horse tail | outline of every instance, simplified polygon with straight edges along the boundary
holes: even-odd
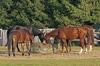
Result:
[[[89,30],[87,30],[87,40],[89,46],[91,42],[91,35]]]
[[[11,31],[8,37],[8,54],[10,57],[10,49],[12,43],[13,45],[12,41],[12,37],[13,33]]]

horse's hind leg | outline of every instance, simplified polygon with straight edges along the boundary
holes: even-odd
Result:
[[[17,49],[19,53],[20,51],[20,50],[18,46],[18,45],[17,43]]]
[[[22,55],[23,57],[24,55],[24,45],[25,44],[21,43]]]
[[[8,54],[10,57],[10,43],[8,46]]]
[[[79,53],[80,55],[83,51],[84,45],[84,39],[80,39],[81,45],[81,49]]]
[[[62,47],[62,53],[64,53],[64,45],[66,47],[66,51],[68,54],[68,45],[65,39],[62,39],[62,44],[63,42]]]
[[[85,51],[85,55],[87,51],[87,43],[85,39],[84,39]]]
[[[89,52],[92,51],[92,45],[93,47],[92,43],[94,42],[90,41]]]
[[[69,51],[71,51],[71,40],[68,40],[67,42],[70,47]]]
[[[14,43],[14,45],[12,45],[12,48],[13,56],[15,56],[15,50],[17,43]]]

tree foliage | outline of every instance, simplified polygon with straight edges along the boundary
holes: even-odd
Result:
[[[57,28],[64,25],[70,25],[68,24],[76,25],[89,24],[93,24],[100,23],[100,1],[98,0],[0,0],[0,28],[5,29],[9,28],[10,26],[17,25],[23,25],[23,26],[27,25],[31,25],[35,26],[39,28]]]

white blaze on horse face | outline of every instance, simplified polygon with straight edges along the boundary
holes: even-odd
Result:
[[[82,47],[79,53],[80,55],[82,53],[83,49]]]
[[[92,51],[92,45],[90,45],[90,50],[88,51]]]

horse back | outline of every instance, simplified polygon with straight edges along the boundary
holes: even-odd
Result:
[[[72,40],[78,38],[79,31],[77,27],[69,27],[63,26],[65,27],[61,27],[59,31],[59,37],[62,38],[68,39]]]
[[[29,35],[23,30],[14,30],[12,31],[13,33],[13,41],[20,42],[18,43],[22,42],[29,41]]]

